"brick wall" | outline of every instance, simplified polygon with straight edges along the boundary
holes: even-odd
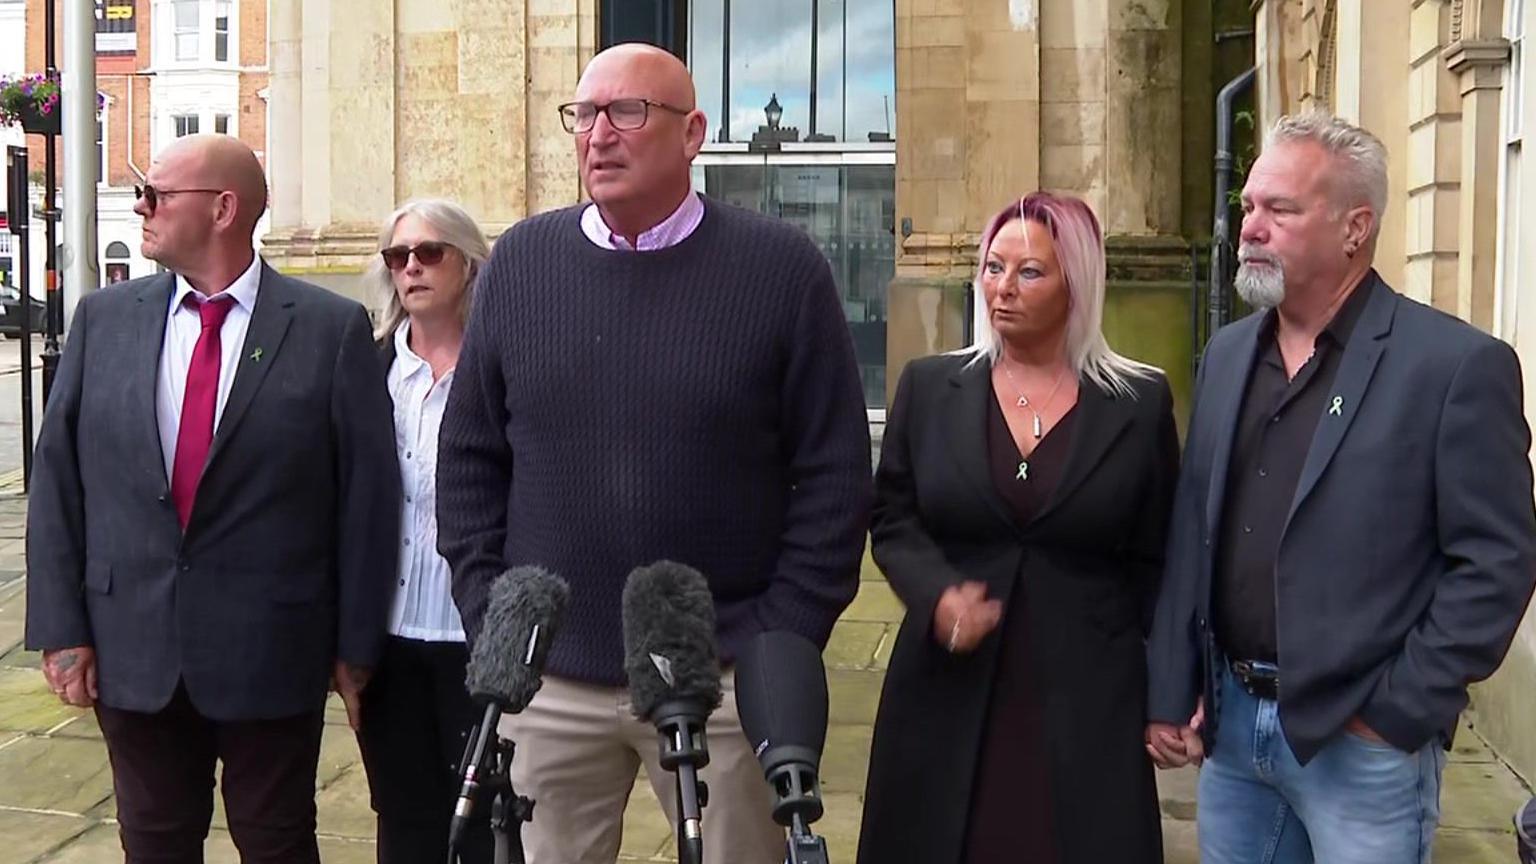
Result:
[[[140,182],[129,163],[147,172],[151,157],[151,99],[149,78],[139,74],[152,66],[152,0],[136,0],[137,57],[114,56],[100,57],[97,62],[98,89],[109,96],[107,178],[113,186],[130,186]],[[266,162],[266,104],[256,93],[269,85],[266,72],[241,73],[239,89],[238,122],[239,137]],[[238,7],[238,59],[242,68],[264,68],[267,62],[267,4],[262,0],[233,0]],[[44,0],[27,0],[26,70],[39,73],[44,70]],[[41,173],[44,167],[43,140],[40,136],[28,136],[30,170]],[[56,44],[61,52],[63,31],[62,0],[56,0]],[[58,182],[63,183],[63,149],[61,140],[56,146]]]

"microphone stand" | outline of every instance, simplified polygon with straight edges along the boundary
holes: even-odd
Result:
[[[825,840],[812,832],[808,826],[823,814],[824,806],[819,793],[815,772],[808,764],[789,762],[782,765],[769,774],[768,780],[775,792],[773,820],[790,828],[787,844],[787,864],[828,864],[828,854]]]
[[[660,744],[660,765],[675,774],[678,823],[674,828],[677,839],[679,864],[703,864],[702,808],[708,805],[708,786],[697,777],[697,771],[709,763],[705,722],[706,713],[687,703],[669,702],[659,706],[654,713]]]
[[[523,823],[531,822],[535,803],[532,799],[516,793],[511,780],[511,767],[515,751],[515,741],[501,738],[492,731],[494,744],[485,748],[483,756],[477,767],[478,785],[475,791],[477,795],[493,794],[490,823],[494,845],[493,864],[527,864],[520,834]],[[462,765],[467,766],[474,757],[477,742],[472,739],[466,746]],[[458,837],[451,835],[448,864],[457,864]]]
[[[788,840],[787,864],[828,864],[828,854],[825,839],[811,832],[801,817],[796,815]]]
[[[516,793],[511,780],[511,767],[516,745],[512,740],[498,738],[492,768],[487,783],[495,792],[491,813],[491,827],[494,840],[494,864],[526,864],[521,835],[522,824],[532,821],[534,800]]]

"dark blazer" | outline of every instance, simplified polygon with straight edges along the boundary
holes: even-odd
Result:
[[[986,400],[994,398],[988,363],[965,368],[966,357],[940,356],[915,360],[904,370],[888,419],[876,481],[877,497],[871,532],[873,556],[908,609],[891,656],[874,736],[859,854],[862,864],[908,861],[942,864],[960,862],[974,780],[997,661],[998,633],[991,634],[972,655],[951,655],[932,636],[932,613],[944,589],[965,580],[980,580],[1005,607],[1022,578],[1032,586],[1027,619],[1003,624],[1029,628],[1033,678],[1043,690],[1050,782],[1062,864],[1161,861],[1160,824],[1152,768],[1143,746],[1144,629],[1161,570],[1168,512],[1177,471],[1178,443],[1167,382],[1161,377],[1132,380],[1135,398],[1112,397],[1083,379],[1068,463],[1051,503],[1023,528],[996,490],[987,463]]]
[[[281,275],[262,264],[260,287],[231,391],[215,435],[185,535],[170,497],[155,412],[157,371],[174,276],[150,276],[86,297],[77,308],[40,433],[28,512],[27,647],[45,650],[92,644],[97,652],[100,701],[115,708],[153,713],[167,704],[181,680],[198,712],[214,720],[276,719],[322,707],[335,658],[370,667],[381,651],[397,555],[400,485],[385,381],[363,307],[330,292]]]
[[[1395,747],[1412,752],[1440,733],[1448,739],[1467,700],[1467,684],[1489,676],[1500,663],[1530,597],[1536,573],[1536,516],[1519,363],[1509,346],[1463,322],[1397,294],[1372,271],[1356,290],[1371,292],[1348,341],[1295,491],[1276,562],[1281,724],[1291,748],[1304,764],[1356,714]],[[1150,713],[1154,720],[1185,723],[1203,691],[1207,701],[1206,745],[1213,743],[1220,712],[1215,685],[1222,662],[1210,626],[1213,564],[1235,427],[1254,358],[1262,316],[1252,315],[1222,330],[1211,340],[1202,363],[1169,542],[1168,567],[1150,647]]]

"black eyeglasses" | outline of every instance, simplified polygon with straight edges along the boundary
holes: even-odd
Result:
[[[142,186],[134,186],[136,198],[144,201],[148,214],[153,214],[158,206],[160,197],[173,194],[196,193],[222,194],[228,190],[205,188],[159,189],[152,185],[146,184]]]
[[[567,133],[583,134],[591,131],[599,113],[606,113],[613,128],[620,131],[632,131],[642,128],[648,120],[649,108],[654,107],[685,117],[691,111],[660,102],[642,98],[627,98],[599,104],[588,101],[569,102],[557,107]]]
[[[437,265],[443,260],[446,250],[457,247],[438,241],[425,241],[412,247],[401,245],[392,246],[381,250],[380,253],[387,268],[392,271],[403,270],[408,264],[410,255],[414,254],[418,262],[425,267]]]

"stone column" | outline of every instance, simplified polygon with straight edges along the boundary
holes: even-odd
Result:
[[[391,0],[303,0],[296,35],[290,7],[282,9],[284,20],[279,30],[288,56],[285,84],[274,84],[279,97],[287,100],[273,128],[272,145],[285,176],[278,183],[274,229],[268,236],[264,252],[275,266],[363,300],[355,275],[374,250],[379,221],[395,207],[395,3]],[[293,125],[292,50],[296,37],[299,48],[298,122]],[[297,220],[292,206],[297,198]]]
[[[273,238],[267,242],[290,237],[294,228],[301,224],[302,153],[300,138],[294,134],[279,134],[279,130],[298,130],[302,123],[302,49],[301,0],[270,0],[268,22],[270,54],[270,77],[268,105],[269,150],[267,157],[268,181],[271,198],[270,207]]]
[[[1040,24],[1038,4],[1024,0],[980,4],[954,0],[896,0],[897,138],[896,218],[901,240],[888,301],[887,397],[892,396],[902,367],[912,358],[963,346],[967,300],[975,261],[974,249],[984,221],[1009,198],[1040,186]]]
[[[1372,0],[1338,0],[1336,32],[1337,82],[1332,106],[1335,113],[1375,133],[1388,149],[1389,197],[1375,258],[1376,267],[1386,281],[1401,290],[1410,291],[1406,277],[1408,176],[1408,167],[1412,159],[1409,147],[1408,82],[1412,51],[1410,23],[1411,8],[1405,3],[1383,3]],[[1415,298],[1430,302],[1427,293]]]
[[[1455,77],[1460,103],[1461,125],[1460,206],[1456,215],[1458,259],[1455,278],[1456,314],[1491,332],[1496,332],[1497,250],[1500,226],[1498,215],[1499,169],[1503,147],[1503,80],[1509,56],[1509,43],[1502,38],[1462,40],[1453,43],[1444,51],[1445,68]]]
[[[1041,32],[1041,183],[1047,188],[1083,197],[1101,218],[1106,212],[1107,178],[1106,155],[1106,114],[1107,20],[1109,0],[1090,0],[1078,3],[1055,5],[1043,13]]]
[[[533,0],[529,3],[528,96],[527,210],[532,213],[569,205],[582,198],[572,136],[565,132],[557,113],[556,106],[572,99],[580,73],[595,52],[597,40],[597,0]]]
[[[304,0],[273,0],[273,73],[274,229],[267,239],[267,255],[281,267],[349,293],[373,249],[380,220],[403,201],[419,197],[445,197],[462,203],[492,236],[531,213],[574,203],[581,198],[571,140],[561,127],[554,107],[572,96],[580,70],[596,50],[596,0]]]
[[[1182,0],[1109,0],[1105,46],[1107,51],[1104,96],[1107,197],[1100,215],[1108,236],[1179,236],[1182,195],[1181,149],[1170,142],[1169,133],[1182,127],[1181,71],[1182,49],[1180,28]]]
[[[1280,116],[1297,110],[1310,87],[1307,82],[1305,54],[1308,48],[1302,34],[1305,11],[1302,0],[1254,0],[1256,36],[1257,95],[1256,102],[1260,129],[1269,128]]]
[[[1462,152],[1463,132],[1458,82],[1441,58],[1441,47],[1448,39],[1450,27],[1449,6],[1442,0],[1416,0],[1409,15],[1410,32],[1407,82],[1406,151],[1392,154],[1395,159],[1406,162],[1406,257],[1402,290],[1455,315],[1462,304],[1458,299],[1457,278],[1459,262],[1470,249],[1459,245],[1463,169],[1472,154]]]

